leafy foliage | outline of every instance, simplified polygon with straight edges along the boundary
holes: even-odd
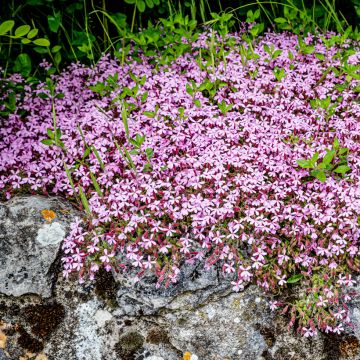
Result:
[[[75,222],[64,244],[64,276],[78,272],[81,281],[86,275],[93,279],[100,269],[132,272],[138,278],[150,271],[157,275],[158,283],[168,286],[177,280],[181,263],[204,261],[206,269],[216,264],[231,278],[234,291],[238,291],[251,281],[273,293],[272,308],[280,308],[304,336],[314,336],[316,329],[340,333],[348,323],[346,303],[352,296],[353,272],[359,272],[359,168],[358,123],[359,107],[357,83],[359,42],[330,33],[300,38],[296,35],[268,33],[259,37],[251,33],[253,23],[246,23],[239,34],[222,34],[221,17],[212,16],[220,31],[209,30],[184,38],[184,30],[190,26],[185,17],[177,17],[176,23],[164,21],[164,27],[171,29],[174,42],[164,46],[164,52],[156,48],[157,40],[141,46],[134,40],[125,57],[122,53],[114,59],[107,55],[93,68],[77,64],[58,75],[53,74],[29,87],[19,75],[11,77],[13,94],[6,97],[0,110],[8,116],[0,130],[0,188],[4,197],[11,197],[25,185],[33,192],[59,193],[73,201],[88,214],[85,222]],[[157,30],[152,27],[137,35],[139,41],[155,36]],[[291,300],[284,298],[281,291],[285,286],[293,291]],[[248,13],[249,22],[258,14]]]

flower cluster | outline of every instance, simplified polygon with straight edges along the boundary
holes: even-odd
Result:
[[[340,332],[349,321],[345,303],[351,297],[352,273],[359,271],[360,153],[360,105],[358,101],[359,81],[345,73],[326,71],[330,68],[341,69],[343,64],[339,53],[347,53],[350,66],[359,65],[359,45],[345,41],[339,45],[326,46],[323,39],[308,36],[305,44],[313,46],[313,51],[303,53],[294,35],[267,33],[255,43],[253,53],[244,61],[243,48],[249,49],[235,33],[228,36],[235,40],[214,67],[208,70],[200,49],[208,49],[208,35],[204,34],[192,45],[192,53],[182,55],[170,64],[159,63],[156,58],[140,56],[140,60],[121,65],[107,55],[92,69],[75,63],[60,75],[53,76],[57,92],[65,95],[55,100],[57,122],[66,151],[56,146],[50,147],[41,143],[53,125],[51,101],[38,95],[48,92],[44,83],[35,89],[25,85],[24,99],[18,105],[28,114],[16,113],[1,121],[0,136],[0,189],[8,198],[25,186],[30,192],[57,193],[71,199],[78,198],[79,185],[88,199],[91,215],[84,221],[75,222],[63,245],[64,276],[77,271],[82,279],[87,276],[93,279],[100,268],[117,271],[136,270],[137,278],[147,271],[154,271],[158,277],[158,285],[176,283],[182,262],[192,263],[204,260],[206,267],[220,266],[224,274],[232,277],[233,290],[238,291],[251,281],[268,290],[296,287],[292,283],[303,284],[295,301],[289,302],[284,297],[270,303],[273,309],[281,307],[291,315],[291,325],[298,319],[299,329],[305,336],[313,336],[317,330]],[[351,171],[343,176],[330,175],[324,183],[310,176],[308,170],[297,166],[297,159],[310,158],[316,151],[323,157],[336,138],[348,152],[348,161]],[[128,131],[121,116],[123,104],[112,101],[124,87],[135,88],[134,76],[146,78],[127,117]],[[89,88],[117,73],[119,74],[113,93],[100,96]],[[128,141],[137,134],[144,136],[143,148],[154,149],[150,160],[143,151],[134,151],[134,144]],[[336,105],[330,117],[324,108],[311,106],[311,100],[328,98]],[[213,97],[207,90],[189,91],[189,87],[198,88],[204,83],[220,85]],[[96,148],[81,162],[87,145]],[[73,186],[64,170],[64,162],[71,171]],[[279,51],[275,57],[268,54],[271,48]],[[119,148],[127,151],[134,166]],[[101,191],[94,189],[94,175]],[[284,76],[278,78],[279,68],[284,70]],[[150,162],[150,171],[142,170]]]

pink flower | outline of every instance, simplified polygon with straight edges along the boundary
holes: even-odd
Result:
[[[346,311],[344,310],[340,310],[336,313],[334,313],[334,317],[339,320],[342,320],[344,317],[346,313]]]
[[[142,263],[143,265],[142,261],[143,257],[144,256],[136,255],[135,261],[132,264],[133,266],[138,267],[142,267]]]
[[[325,307],[328,302],[328,300],[323,298],[322,296],[319,296],[318,302],[317,302],[316,306],[321,307]]]
[[[242,291],[244,289],[244,285],[243,285],[241,280],[239,280],[235,282],[234,281],[230,283],[233,285],[232,290],[236,292]]]
[[[307,337],[312,337],[316,335],[316,331],[315,331],[310,328],[303,327],[302,330],[304,336]]]
[[[277,309],[278,307],[278,302],[276,301],[270,301],[269,304],[270,309],[273,311]]]
[[[114,257],[115,254],[113,253],[108,253],[108,250],[106,249],[104,249],[103,253],[104,255],[100,257],[100,260],[104,263],[108,263],[110,262],[110,258]]]
[[[342,324],[337,325],[335,328],[334,327],[332,331],[335,333],[339,334],[344,331],[344,328]]]
[[[225,272],[229,274],[235,272],[234,263],[235,262],[229,262],[231,263],[226,263],[224,264],[225,268]]]
[[[279,285],[282,286],[285,284],[286,284],[286,275],[283,275],[280,279],[278,276],[279,281],[278,282]]]

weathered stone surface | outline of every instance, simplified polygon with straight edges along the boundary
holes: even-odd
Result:
[[[51,293],[51,279],[49,271],[57,256],[59,248],[64,237],[69,223],[74,217],[70,207],[58,199],[37,196],[15,198],[6,203],[0,203],[0,292],[7,295],[18,296],[29,293],[37,294],[48,298]],[[40,212],[45,209],[53,210],[57,216],[51,223],[47,223]],[[61,210],[68,210],[71,214],[65,215]]]
[[[121,315],[134,316],[139,314],[146,315],[156,314],[165,309],[174,310],[183,310],[200,307],[209,302],[225,296],[231,292],[229,279],[225,280],[215,268],[204,272],[202,264],[190,265],[183,266],[178,283],[172,285],[167,288],[162,287],[156,290],[156,277],[153,275],[144,276],[140,281],[134,284],[130,275],[124,276],[118,274],[114,274],[116,279],[119,284],[117,295],[117,302],[119,306],[117,311],[117,315]]]
[[[156,280],[151,274],[134,284],[130,275],[123,275],[101,272],[97,281],[79,285],[75,279],[65,280],[61,276],[58,262],[53,265],[63,236],[61,229],[66,233],[68,225],[74,215],[62,216],[60,208],[68,208],[61,201],[37,197],[31,199],[16,199],[0,206],[0,226],[6,227],[5,243],[0,248],[0,259],[2,265],[6,254],[27,266],[26,270],[32,282],[11,282],[11,295],[32,294],[43,295],[47,290],[48,298],[31,295],[9,297],[9,285],[0,284],[0,311],[0,319],[4,323],[7,338],[5,351],[0,351],[0,359],[18,359],[27,352],[43,353],[51,360],[181,360],[185,352],[190,352],[192,360],[360,360],[360,298],[355,299],[350,308],[354,330],[340,336],[320,334],[314,338],[303,338],[287,330],[287,319],[269,310],[266,295],[258,288],[252,285],[239,293],[233,293],[228,280],[224,280],[216,269],[205,272],[201,266],[184,266],[178,283],[166,288],[155,288]],[[39,213],[45,208],[53,210],[58,216],[53,222],[58,224],[50,237],[46,231],[38,231],[46,224]],[[33,259],[44,257],[39,268]],[[40,282],[35,281],[40,272],[43,276]],[[50,281],[52,277],[54,285],[52,290]],[[49,253],[40,255],[40,250]],[[360,293],[360,285],[356,290]]]

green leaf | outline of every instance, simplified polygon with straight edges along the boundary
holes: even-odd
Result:
[[[136,0],[125,0],[126,3],[131,4],[135,4],[136,2]]]
[[[334,150],[330,150],[332,151],[327,151],[327,152],[322,161],[323,164],[328,165],[331,163],[334,158],[336,154],[336,151]]]
[[[287,283],[292,284],[297,282],[300,281],[303,276],[302,274],[298,274],[291,276],[288,280],[287,278]]]
[[[339,166],[335,169],[333,170],[335,173],[344,174],[352,169],[347,165],[341,165]]]
[[[152,8],[154,7],[154,4],[152,0],[145,0],[146,2],[147,7]]]
[[[52,130],[51,129],[47,129],[47,135],[48,135],[50,139],[54,139],[54,134]]]
[[[154,113],[156,112],[144,111],[143,114],[144,115],[151,118],[154,118],[156,114]]]
[[[319,180],[319,181],[324,182],[326,181],[326,175],[325,171],[321,170],[313,170],[309,173],[313,176]]]
[[[259,18],[260,16],[260,9],[257,9],[254,14],[253,19],[255,20]]]
[[[337,137],[334,139],[333,146],[336,151],[339,147],[340,146],[338,138]]]
[[[26,45],[30,43],[32,43],[30,42],[32,41],[27,38],[22,38],[21,41],[22,44]]]
[[[63,99],[65,96],[65,94],[63,93],[59,93],[55,95],[55,99]]]
[[[67,166],[65,162],[64,161],[64,166],[67,177],[69,181],[70,185],[75,192],[75,186],[72,179],[70,171]]]
[[[39,39],[35,39],[33,42],[35,45],[43,47],[49,47],[50,45],[50,41],[48,39],[42,38],[37,38]]]
[[[311,54],[315,51],[315,47],[313,46],[306,46],[303,50],[305,54]]]
[[[105,168],[104,164],[97,150],[93,144],[91,147],[94,153],[94,154],[98,161],[102,170],[106,169]]]
[[[140,146],[144,143],[145,139],[145,136],[141,136],[140,134],[136,134],[136,142],[139,147],[142,147]]]
[[[103,194],[98,183],[96,178],[94,174],[90,171],[90,176],[95,189],[97,193],[100,197],[103,197]]]
[[[127,112],[124,106],[122,110],[121,109],[121,113],[122,121],[124,126],[126,137],[129,137],[129,130],[128,123]]]
[[[34,47],[34,49],[37,53],[42,54],[47,54],[48,50],[44,48],[40,47]]]
[[[15,23],[13,20],[8,20],[1,23],[0,28],[0,36],[3,35],[4,35],[10,31],[13,27]]]
[[[273,20],[277,23],[282,24],[283,23],[287,23],[287,20],[285,18],[279,17],[280,18],[276,18]]]
[[[82,159],[84,159],[89,156],[90,152],[91,152],[91,148],[90,147],[86,147],[86,148],[83,155]]]
[[[43,144],[49,146],[53,145],[54,141],[53,143],[53,140],[49,139],[45,139],[40,142]]]
[[[148,91],[144,92],[144,93],[141,97],[141,102],[143,102],[143,103],[147,100],[148,96]]]
[[[38,97],[42,99],[46,99],[50,97],[46,94],[47,93],[42,92],[38,94]]]
[[[142,0],[136,0],[136,5],[138,9],[141,13],[145,11],[146,5],[144,1]]]
[[[196,99],[193,100],[195,101],[193,101],[196,107],[200,108],[201,107],[201,103],[200,100]]]
[[[60,128],[57,128],[55,132],[56,138],[58,140],[62,139],[61,138],[62,133],[61,132]]]
[[[297,159],[297,164],[302,168],[311,168],[311,164],[310,164],[309,160],[303,159],[299,159],[298,161]]]
[[[54,54],[58,52],[61,48],[61,46],[59,45],[55,45],[51,50],[52,53]]]
[[[148,163],[146,163],[143,168],[143,171],[146,172],[151,172],[152,170],[152,168],[150,164]]]
[[[15,31],[14,36],[18,38],[21,37],[25,36],[30,31],[31,27],[28,25],[22,25],[18,27]]]
[[[130,150],[129,153],[129,154],[134,155],[138,155],[139,154],[139,150],[133,149],[134,150]]]
[[[62,59],[61,54],[60,52],[57,52],[54,57],[54,61],[56,65],[59,65]]]
[[[51,15],[47,17],[49,28],[51,32],[57,33],[59,28],[61,19],[60,12],[56,13],[52,17]]]
[[[150,159],[152,158],[154,154],[154,150],[151,148],[147,148],[145,151],[147,158]]]
[[[21,73],[24,77],[28,77],[30,75],[32,67],[31,59],[29,55],[25,53],[22,53],[17,56],[13,69],[15,73],[16,72]]]
[[[322,60],[322,61],[325,60],[325,55],[321,53],[316,53],[315,55],[317,59]]]
[[[347,153],[348,153],[349,149],[347,148],[342,148],[338,151],[339,153],[339,155],[343,155]]]
[[[186,92],[190,95],[192,96],[194,94],[194,90],[193,89],[188,82],[186,85]]]
[[[91,213],[90,207],[88,201],[84,192],[81,186],[79,185],[78,187],[80,198],[86,212],[90,215]]]
[[[314,152],[316,153],[312,156],[311,161],[314,165],[317,161],[319,157],[319,153],[318,152]]]
[[[282,50],[278,49],[280,50],[277,50],[273,53],[272,58],[275,59],[282,54]]]
[[[30,30],[28,34],[27,33],[27,38],[30,39],[35,38],[33,37],[37,36],[38,32],[38,30],[39,29],[35,28],[31,30]]]
[[[125,158],[131,168],[135,170],[136,173],[136,167],[133,161],[132,160],[131,156],[126,148],[123,148],[125,156]],[[119,149],[118,145],[117,148]],[[117,144],[116,141],[115,144]]]
[[[249,10],[246,15],[247,15],[247,17],[246,21],[249,22],[253,22],[253,14],[252,10]],[[219,15],[215,13],[211,13],[212,17],[215,19],[219,18]]]

